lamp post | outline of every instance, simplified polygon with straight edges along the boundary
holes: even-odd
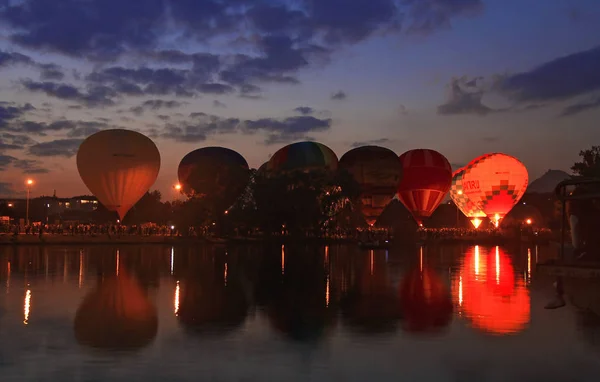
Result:
[[[27,179],[26,182],[27,195],[26,200],[26,224],[28,227],[29,223],[29,207],[30,191],[31,187],[33,184],[34,183],[32,179]]]

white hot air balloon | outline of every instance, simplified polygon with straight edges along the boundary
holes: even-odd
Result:
[[[152,140],[144,135],[135,131],[120,129],[102,130],[90,136],[83,141],[77,153],[77,165],[80,176],[86,186],[108,210],[117,212],[121,220],[135,203],[140,200],[143,196],[155,182],[160,168],[160,153]]]

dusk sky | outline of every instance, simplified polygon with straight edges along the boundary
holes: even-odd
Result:
[[[57,194],[62,197],[88,193],[76,170],[75,155],[83,138],[99,130],[118,127],[140,131],[155,140],[163,160],[156,185],[166,199],[173,199],[179,161],[188,151],[207,146],[224,146],[240,152],[252,167],[258,167],[283,145],[301,140],[318,140],[342,155],[353,146],[370,143],[387,147],[399,154],[414,148],[432,148],[444,154],[456,169],[482,153],[500,151],[522,159],[534,180],[550,168],[568,170],[581,150],[600,143],[600,0],[69,0],[0,0],[0,196],[22,196],[26,177],[35,178],[32,196]]]

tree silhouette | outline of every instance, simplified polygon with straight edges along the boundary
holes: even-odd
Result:
[[[571,168],[574,173],[579,176],[586,177],[596,178],[600,178],[600,146],[592,146],[591,149],[584,150],[580,151],[579,156],[581,157],[581,161],[574,164]]]

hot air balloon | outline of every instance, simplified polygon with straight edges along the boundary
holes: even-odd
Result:
[[[327,170],[335,171],[338,167],[338,159],[334,152],[328,147],[320,143],[309,141],[304,141],[291,144],[280,149],[269,159],[267,170],[277,172],[298,171]]]
[[[450,164],[444,156],[436,151],[428,149],[417,149],[406,152],[399,157],[403,167],[402,179],[398,188],[398,198],[411,213],[419,225],[422,225],[424,219],[429,218],[443,200],[451,185],[452,177],[452,169]]]
[[[405,276],[400,287],[400,293],[405,321],[405,329],[410,332],[432,332],[440,330],[447,327],[450,323],[452,319],[453,308],[450,292],[433,270],[425,266],[415,268]]]
[[[396,193],[402,174],[402,165],[397,155],[392,151],[386,148],[375,146],[362,146],[349,151],[342,156],[339,162],[340,168],[348,172],[360,186],[361,210],[368,224],[373,225],[381,213]]]
[[[482,221],[481,218],[486,217],[486,213],[479,209],[477,204],[476,204],[470,200],[464,191],[463,186],[464,167],[455,171],[452,178],[452,184],[449,193],[456,206],[471,222],[475,228],[478,228]]]
[[[505,252],[498,247],[491,251],[477,246],[468,251],[460,267],[459,274],[454,276],[452,287],[453,298],[458,309],[469,321],[472,327],[489,334],[499,335],[514,334],[523,330],[528,325],[530,318],[530,299],[528,290],[522,278],[515,278],[515,273],[510,259]]]
[[[500,221],[518,202],[526,191],[528,184],[528,173],[526,168],[517,158],[501,153],[491,153],[479,157],[470,162],[464,169],[464,173],[462,179],[463,191],[470,200],[481,210],[498,226]]]
[[[250,174],[248,165],[243,156],[231,149],[220,147],[204,147],[188,153],[181,161],[178,168],[178,178],[183,190],[187,194],[202,198],[207,198],[214,202],[216,207],[224,210],[230,207],[243,192],[248,183]]]
[[[151,343],[157,334],[158,324],[157,312],[134,278],[121,269],[117,276],[113,276],[101,281],[98,287],[86,296],[77,310],[75,315],[74,326],[75,337],[80,344],[95,348],[106,349],[140,349]]]
[[[144,135],[134,131],[121,129],[102,130],[90,136],[83,141],[78,149],[76,162],[80,176],[86,186],[108,210],[117,212],[121,220],[135,203],[140,200],[154,183],[158,175],[160,167],[160,154],[154,142]]]

